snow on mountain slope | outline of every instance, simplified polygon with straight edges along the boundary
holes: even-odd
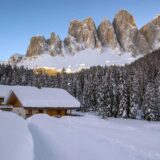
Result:
[[[20,117],[12,113],[4,112],[0,111],[0,160],[33,160],[33,144],[32,137],[28,129],[28,127],[26,121]]]
[[[58,70],[62,70],[60,69],[64,68],[69,72],[73,72],[81,70],[83,68],[88,68],[92,66],[102,65],[100,66],[108,65],[106,66],[115,65],[121,65],[128,64],[134,61],[140,57],[138,55],[135,59],[131,54],[127,53],[125,53],[120,55],[116,53],[117,52],[109,49],[105,49],[103,53],[100,53],[99,50],[93,49],[86,49],[86,50],[78,52],[74,55],[65,54],[64,56],[56,55],[58,56],[52,56],[48,54],[45,54],[34,57],[28,57],[24,58],[21,62],[17,64],[17,66],[21,66],[22,65],[27,68],[46,67],[50,67],[55,68]]]
[[[160,160],[160,152],[159,148],[160,144],[160,122],[149,122],[137,120],[123,119],[118,119],[110,118],[107,120],[103,120],[95,116],[89,115],[82,117],[68,117],[56,118],[50,117],[46,115],[35,115],[28,119],[29,127],[33,137],[34,141],[35,160],[54,160],[83,160],[107,160],[105,159],[114,160],[154,160]]]

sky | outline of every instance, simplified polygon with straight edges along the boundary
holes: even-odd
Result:
[[[112,21],[115,15],[119,10],[124,9],[129,11],[135,18],[136,23],[139,29],[145,24],[152,20],[157,14],[160,14],[160,0],[0,0],[0,61],[6,60],[15,53],[25,54],[30,41],[30,38],[35,35],[43,35],[47,38],[49,38],[52,31],[59,35],[62,40],[68,34],[68,27],[71,20],[75,19],[82,20],[88,17],[92,17],[97,27],[103,19],[106,18]]]

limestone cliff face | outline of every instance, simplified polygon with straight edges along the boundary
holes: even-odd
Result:
[[[134,56],[141,54],[146,54],[159,48],[160,48],[160,16],[158,16],[139,30],[136,25],[134,18],[129,12],[125,10],[120,10],[116,15],[112,23],[106,19],[100,23],[97,29],[92,17],[89,17],[82,21],[76,20],[71,21],[69,27],[68,32],[68,36],[63,40],[60,39],[59,36],[52,32],[50,38],[46,40],[43,36],[36,36],[32,37],[26,54],[27,57],[35,56],[47,53],[53,56],[59,55],[64,56],[62,55],[68,54],[73,55],[80,51],[84,50],[88,48],[94,49],[98,49],[99,51],[103,52],[104,48],[109,48],[117,52],[122,54],[126,52],[130,53]]]
[[[116,32],[117,38],[120,45],[126,53],[127,52],[132,53],[132,55],[143,54],[143,53],[147,54],[149,51],[149,46],[145,38],[139,31],[135,23],[134,17],[127,11],[123,10],[120,10],[116,15],[113,21],[113,25]]]
[[[157,17],[152,20],[152,21],[145,25],[140,29],[141,34],[143,34],[152,50],[153,51],[160,48],[160,16],[157,16]]]
[[[77,45],[79,44],[77,43],[75,38],[69,35],[69,36],[64,39],[64,43],[65,51],[70,54],[73,55],[76,53],[74,52],[78,52],[84,49],[83,45],[81,44]]]
[[[86,48],[101,48],[101,44],[99,40],[97,35],[96,28],[94,21],[93,22],[92,18],[88,18],[83,21],[81,22],[82,21],[73,20],[70,24],[68,34],[69,35],[65,38],[64,43],[66,48],[68,48],[68,51],[72,53],[74,53],[78,51],[83,50]]]
[[[106,19],[103,21],[102,21],[97,30],[98,36],[99,39],[103,47],[108,47],[112,49],[117,49],[121,50],[119,43],[118,43],[116,34],[112,24]]]
[[[9,58],[8,63],[12,65],[14,65],[21,61],[22,60],[24,56],[20,54],[16,53],[14,54]]]
[[[62,55],[62,42],[59,37],[55,33],[51,33],[51,35],[50,39],[46,40],[43,36],[36,36],[32,37],[30,42],[29,47],[28,47],[26,56],[30,57],[33,56],[42,55],[40,54],[48,53],[53,56],[58,55]]]
[[[31,38],[29,46],[27,50],[26,56],[28,57],[40,55],[48,51],[48,45],[44,37],[45,36],[35,36]]]
[[[48,45],[49,51],[50,54],[54,56],[57,55],[62,55],[63,54],[62,47],[62,42],[60,38],[59,39],[59,35],[58,37],[55,33],[51,33],[51,36],[49,40],[47,41],[49,41]]]
[[[71,54],[82,50],[86,48],[91,47],[91,48],[95,47],[94,35],[93,32],[89,32],[83,31],[86,29],[84,28],[80,30],[79,31],[80,25],[83,22],[76,21],[72,21],[69,29],[69,33],[68,37],[65,38],[64,42],[60,40],[59,35],[58,37],[55,33],[51,33],[51,37],[50,38],[46,40],[43,36],[35,36],[31,38],[29,46],[27,50],[26,56],[28,57],[40,55],[46,53],[48,53],[53,56],[59,55],[63,55],[64,50],[63,47],[63,43],[65,46],[65,50]],[[96,29],[95,32],[96,34]],[[100,45],[100,42],[99,43]]]

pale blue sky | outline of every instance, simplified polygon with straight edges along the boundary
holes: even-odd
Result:
[[[69,24],[72,19],[77,19],[81,20],[87,17],[92,16],[97,26],[105,17],[112,21],[114,17],[118,10],[123,9],[127,10],[134,15],[137,25],[139,28],[152,19],[156,15],[160,13],[160,0],[0,0],[0,60],[5,60],[10,57],[14,53],[26,54],[25,53],[31,37],[34,35],[40,34],[48,38],[51,32],[55,32],[57,34],[63,39],[67,34]]]

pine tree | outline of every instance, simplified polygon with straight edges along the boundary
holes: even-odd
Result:
[[[158,117],[157,112],[158,114],[158,110],[156,102],[156,95],[154,82],[149,82],[146,88],[146,89],[144,97],[143,105],[144,115],[144,119],[151,121],[153,121],[157,120]]]

